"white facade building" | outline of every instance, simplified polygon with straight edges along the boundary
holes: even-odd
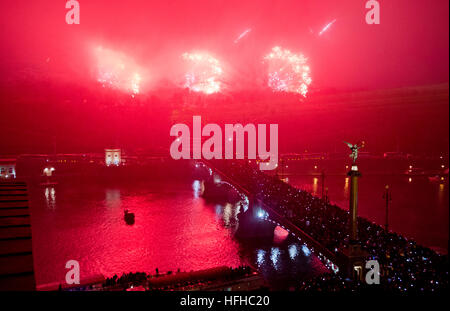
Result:
[[[0,159],[0,179],[15,179],[16,177],[16,160],[14,159]]]
[[[108,166],[115,165],[113,166],[118,166],[120,165],[122,161],[121,156],[121,149],[105,149],[105,164]]]

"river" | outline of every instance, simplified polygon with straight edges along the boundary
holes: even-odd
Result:
[[[30,202],[32,218],[33,249],[36,281],[38,285],[59,282],[64,282],[67,271],[65,265],[68,260],[77,260],[80,264],[80,273],[82,279],[102,274],[106,277],[129,272],[141,272],[154,273],[157,267],[160,272],[181,270],[186,271],[204,269],[224,265],[233,267],[248,264],[259,269],[272,286],[282,289],[300,279],[327,271],[322,263],[303,244],[291,237],[282,240],[269,238],[249,241],[239,241],[233,236],[238,224],[236,205],[206,203],[201,196],[201,182],[192,178],[172,176],[166,179],[132,182],[106,182],[102,181],[62,182],[53,187],[30,186]],[[136,214],[136,222],[131,227],[124,222],[124,208]]]
[[[156,268],[161,272],[198,270],[224,265],[229,266],[250,265],[257,268],[274,288],[285,289],[299,280],[325,272],[325,267],[309,249],[291,236],[284,239],[262,238],[245,242],[236,238],[234,234],[238,225],[237,205],[229,203],[216,204],[206,202],[202,197],[202,182],[193,178],[174,174],[162,179],[130,182],[93,180],[62,182],[52,188],[30,184],[30,204],[32,216],[33,251],[37,285],[64,281],[66,272],[65,263],[70,260],[76,260],[80,263],[81,279],[101,274],[107,277],[128,272],[141,272],[154,273]],[[389,184],[392,195],[389,212],[390,229],[413,238],[422,244],[447,253],[448,233],[448,182],[433,182],[424,177],[409,177],[398,175],[363,175],[360,180],[359,205],[359,215],[383,225],[385,221],[385,202],[382,197],[385,185]],[[349,185],[345,176],[325,176],[325,182],[331,202],[344,208],[348,206]],[[320,176],[289,175],[288,182],[293,186],[307,190],[320,197],[322,189]],[[125,208],[136,214],[136,223],[130,226],[125,223],[123,217]]]

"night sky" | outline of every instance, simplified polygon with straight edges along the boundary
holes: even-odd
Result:
[[[394,0],[381,2],[381,25],[366,25],[366,1],[358,0],[339,1],[317,0],[270,1],[198,0],[134,1],[81,0],[81,25],[66,25],[65,20],[65,1],[42,0],[36,1],[17,0],[0,2],[0,113],[2,120],[0,127],[0,155],[21,152],[49,152],[49,137],[56,136],[63,152],[101,151],[105,145],[117,143],[117,132],[110,128],[121,128],[119,144],[147,148],[150,136],[155,143],[157,135],[167,138],[171,117],[179,104],[176,98],[169,100],[158,92],[163,87],[178,87],[185,71],[179,56],[183,53],[199,49],[210,53],[221,61],[227,78],[227,93],[265,88],[262,57],[277,45],[302,53],[308,58],[312,78],[311,95],[298,104],[302,124],[311,132],[324,127],[308,118],[317,118],[317,114],[301,113],[302,107],[314,105],[308,101],[326,90],[347,91],[374,90],[442,84],[449,84],[449,2],[445,0],[421,1]],[[424,152],[432,145],[436,151],[448,149],[448,105],[430,106],[425,102],[410,108],[427,120],[415,120],[407,125],[413,133],[427,131],[415,144],[408,132],[400,130],[396,134],[395,119],[403,114],[397,111],[388,118],[390,133],[361,125],[360,131],[380,142],[386,136],[386,145],[379,144],[376,150],[393,149],[403,140],[411,140],[405,147],[411,151]],[[144,73],[139,98],[130,101],[128,94],[100,87],[96,75],[97,60],[93,52],[99,47],[119,52]],[[323,134],[317,139],[305,138],[303,143],[287,151],[336,144],[341,137],[328,138]],[[337,117],[330,131],[349,126],[339,123],[339,113],[349,114],[333,106]],[[247,29],[252,30],[236,43],[236,39]],[[320,31],[331,21],[331,26],[319,36]],[[222,106],[216,104],[211,110],[220,111]],[[387,106],[384,115],[392,112]],[[277,104],[278,112],[284,108]],[[236,95],[233,102],[240,101]]]

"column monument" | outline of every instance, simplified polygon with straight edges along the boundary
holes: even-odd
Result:
[[[348,276],[356,279],[363,280],[363,273],[365,266],[365,259],[368,254],[361,249],[358,233],[358,180],[361,175],[357,165],[358,154],[360,149],[364,147],[364,142],[357,144],[353,144],[345,142],[351,150],[350,158],[352,159],[352,165],[350,170],[347,174],[350,178],[350,187],[349,210],[350,221],[349,232],[349,242],[347,246],[343,251],[345,257],[343,260],[343,265]]]

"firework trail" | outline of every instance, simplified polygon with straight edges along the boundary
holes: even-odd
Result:
[[[250,27],[249,29],[247,29],[242,33],[238,36],[238,38],[233,42],[236,44],[243,38],[249,34],[252,30]]]
[[[330,28],[336,21],[336,19],[335,19],[326,25],[325,26],[319,33],[319,37],[320,36]]]

